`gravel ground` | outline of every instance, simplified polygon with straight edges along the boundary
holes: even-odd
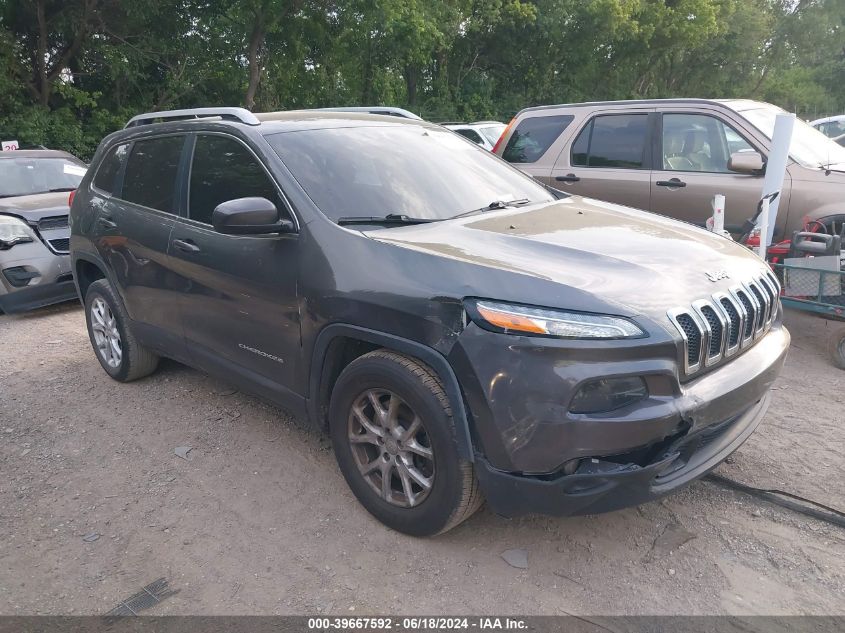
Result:
[[[657,614],[845,614],[845,529],[701,481],[663,501],[606,515],[565,519],[539,517],[505,520],[485,509],[455,530],[434,539],[415,539],[384,529],[359,506],[341,478],[327,441],[287,414],[198,371],[168,361],[150,378],[126,385],[111,381],[100,368],[88,343],[81,308],[70,303],[20,316],[0,317],[0,614],[101,614],[158,577],[165,577],[179,592],[148,612],[158,614]],[[784,489],[842,509],[845,484],[845,372],[833,368],[825,355],[825,322],[792,312],[787,317],[794,343],[768,417],[752,437],[718,473],[752,485]],[[527,550],[528,569],[513,568],[500,555],[510,549]],[[185,460],[173,453],[180,446],[193,447]]]

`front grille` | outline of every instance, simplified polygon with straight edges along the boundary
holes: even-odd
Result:
[[[767,273],[761,276],[730,288],[729,293],[716,293],[707,299],[696,301],[688,308],[679,308],[669,311],[668,316],[680,333],[684,343],[684,372],[687,377],[706,367],[714,365],[751,345],[768,331],[777,312],[780,287],[775,277]]]
[[[69,252],[69,238],[62,238],[58,239],[54,239],[48,240],[50,246],[55,252],[64,254]]]
[[[55,216],[43,218],[38,221],[38,226],[39,230],[48,230],[66,228],[69,226],[68,215],[62,216]]]

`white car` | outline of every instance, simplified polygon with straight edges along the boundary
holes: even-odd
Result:
[[[502,133],[506,129],[506,124],[496,121],[481,121],[472,123],[444,123],[443,126],[450,129],[474,142],[491,152]]]
[[[809,123],[811,126],[817,129],[830,138],[835,138],[845,134],[845,115],[836,115],[815,120]]]

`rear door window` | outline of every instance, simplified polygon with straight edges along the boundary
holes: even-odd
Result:
[[[242,197],[261,197],[270,200],[279,208],[279,202],[276,187],[254,155],[241,143],[235,139],[216,135],[199,135],[196,142],[190,179],[189,202],[189,218],[208,224],[212,224],[212,217],[215,207],[224,202]]]
[[[635,169],[648,168],[645,157],[648,135],[648,114],[625,114],[623,115],[599,115],[592,119],[582,130],[572,147],[571,165],[575,166]]]
[[[177,205],[175,198],[177,173],[185,136],[170,136],[138,141],[133,144],[127,163],[120,197],[127,201],[150,208],[170,213],[176,213]]]
[[[523,118],[517,125],[510,137],[502,155],[505,160],[511,163],[532,163],[537,161],[548,149],[573,120],[573,115],[554,115]]]

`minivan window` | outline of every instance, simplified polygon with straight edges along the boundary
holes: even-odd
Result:
[[[455,136],[451,131],[419,125],[396,124],[290,131],[267,135],[266,139],[320,210],[335,221],[344,216],[384,216],[390,214],[400,214],[415,218],[444,219],[487,206],[493,201],[526,200],[534,202],[550,201],[554,199],[542,185],[501,161],[496,156]]]
[[[502,155],[505,160],[511,163],[532,163],[537,161],[549,148],[574,119],[573,115],[557,115],[555,116],[542,116],[523,118],[518,124],[510,137]]]
[[[184,136],[169,136],[158,138],[135,141],[132,147],[125,171],[120,198],[136,204],[170,213],[175,213],[175,201],[176,179],[180,157],[184,142]]]
[[[709,115],[697,114],[665,113],[662,118],[662,137],[663,169],[677,171],[719,173],[730,173],[728,162],[732,153],[739,152],[755,151],[753,147],[734,130],[718,118]]]
[[[211,225],[214,208],[223,202],[244,197],[262,197],[272,201],[278,205],[276,188],[254,156],[244,145],[234,139],[216,135],[199,135],[196,141],[190,178],[189,201],[189,218]]]
[[[115,184],[115,180],[122,164],[126,157],[128,145],[123,144],[112,148],[100,163],[98,170],[93,181],[94,186],[98,189],[109,194],[113,192]]]
[[[572,147],[571,164],[577,166],[638,169],[646,167],[644,163],[644,155],[648,134],[648,114],[624,114],[622,115],[599,115],[592,119],[582,130]]]

